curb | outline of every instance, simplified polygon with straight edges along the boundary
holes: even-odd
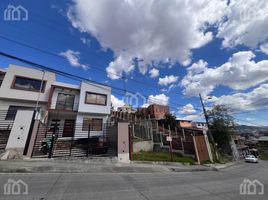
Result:
[[[188,172],[211,171],[219,171],[214,167],[205,166],[197,165],[186,165],[179,163],[154,162],[142,161],[131,161],[130,164],[116,162],[116,160],[112,159],[104,160],[106,159],[87,159],[83,160],[77,159],[72,160],[56,159],[50,160],[18,160],[13,162],[9,161],[3,162],[3,165],[0,165],[0,173],[139,173],[172,172]]]

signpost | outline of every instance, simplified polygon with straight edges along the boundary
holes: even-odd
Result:
[[[171,162],[173,162],[173,158],[172,147],[172,139],[170,127],[169,125],[169,134],[166,138],[167,142],[168,140],[170,144],[169,151],[170,149],[170,156]]]

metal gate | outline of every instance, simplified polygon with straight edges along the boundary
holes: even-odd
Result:
[[[52,124],[44,124],[40,123],[38,129],[33,150],[32,157],[34,158],[41,157],[45,158],[58,157],[78,157],[101,156],[115,156],[116,152],[114,147],[114,143],[112,139],[110,140],[113,134],[117,134],[113,130],[116,125],[112,124],[102,124],[102,131],[99,131],[97,135],[96,131],[90,127],[91,126],[86,127],[82,124],[74,124],[74,126],[58,123],[57,122]]]
[[[6,147],[11,130],[13,126],[14,120],[11,116],[12,113],[5,110],[0,110],[0,153],[4,152]]]

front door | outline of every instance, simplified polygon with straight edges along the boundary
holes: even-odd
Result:
[[[75,124],[75,120],[70,119],[66,119],[64,123],[64,127],[62,137],[73,137],[74,135]]]

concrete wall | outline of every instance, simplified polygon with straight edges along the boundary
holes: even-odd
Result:
[[[0,88],[0,98],[17,99],[32,101],[36,101],[38,98],[39,92],[28,91],[24,90],[14,89],[11,88],[14,78],[16,75],[26,77],[42,80],[43,72],[39,70],[19,66],[15,65],[9,65],[9,67],[5,75],[4,80],[1,87]],[[45,72],[44,79],[46,81],[46,85],[44,93],[40,93],[40,95],[39,100],[44,102],[48,101],[49,93],[49,92],[51,88],[51,84],[55,81],[56,77],[55,73]]]
[[[130,162],[129,157],[129,123],[118,123],[118,161],[121,162],[126,162],[126,163]]]
[[[111,88],[105,86],[99,85],[93,85],[82,82],[81,85],[80,95],[79,106],[78,111],[81,112],[91,113],[102,114],[110,114],[111,108]],[[105,106],[99,105],[85,104],[85,100],[86,92],[93,92],[107,95],[107,105]]]
[[[154,144],[153,141],[135,141],[137,142],[133,142],[133,153],[137,153],[141,151],[143,151],[148,152],[153,151]]]
[[[16,149],[22,155],[23,153],[29,132],[33,116],[34,111],[18,111],[12,128],[8,141],[6,148],[6,150],[12,149]]]

